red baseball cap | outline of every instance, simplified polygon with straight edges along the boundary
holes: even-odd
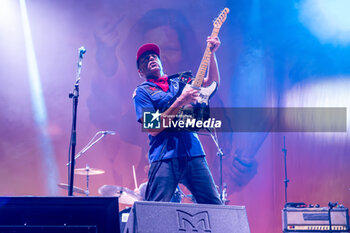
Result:
[[[143,45],[138,49],[136,59],[137,62],[141,56],[145,53],[149,51],[152,51],[153,52],[159,56],[160,56],[160,50],[159,46],[153,43],[148,43]]]

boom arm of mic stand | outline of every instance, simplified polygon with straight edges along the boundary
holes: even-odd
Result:
[[[76,160],[77,159],[82,155],[89,149],[104,137],[108,134],[104,133],[99,137],[99,138],[92,142],[91,142],[96,136],[97,135],[101,133],[101,131],[99,132],[97,132],[90,142],[76,155],[74,159]],[[69,166],[71,163],[71,161],[67,163],[66,166]]]

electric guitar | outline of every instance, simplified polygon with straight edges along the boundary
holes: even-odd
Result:
[[[209,118],[209,100],[216,90],[218,85],[217,82],[213,81],[210,86],[202,87],[202,85],[208,66],[210,59],[212,53],[210,48],[211,44],[208,42],[202,59],[199,67],[195,77],[191,82],[188,82],[191,76],[191,72],[186,72],[179,74],[180,78],[179,86],[179,90],[177,94],[168,104],[172,104],[181,94],[185,89],[191,88],[199,90],[199,95],[196,103],[189,105],[183,107],[178,114],[179,116],[181,115],[192,116],[192,118],[200,119],[205,120]],[[213,22],[213,29],[210,37],[214,37],[218,36],[219,31],[222,25],[226,19],[229,12],[229,8],[225,8],[220,14]]]

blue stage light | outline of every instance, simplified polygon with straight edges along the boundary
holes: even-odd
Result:
[[[350,16],[349,18],[350,0],[304,0],[298,6],[300,13],[300,20],[312,33],[319,38],[321,42],[325,43],[329,43],[343,45],[350,45]]]

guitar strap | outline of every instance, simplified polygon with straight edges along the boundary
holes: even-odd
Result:
[[[175,74],[168,76],[168,80],[172,80],[171,81],[176,78],[179,78],[179,89],[176,95],[171,98],[168,102],[167,106],[168,106],[167,108],[171,106],[176,99],[181,95],[184,88],[186,84],[191,82],[193,80],[193,76],[191,71],[186,71],[184,72],[183,72]]]
[[[169,81],[170,80],[180,77],[180,80],[187,83],[191,81],[192,81],[193,78],[192,71],[186,71],[178,73],[168,76]]]

